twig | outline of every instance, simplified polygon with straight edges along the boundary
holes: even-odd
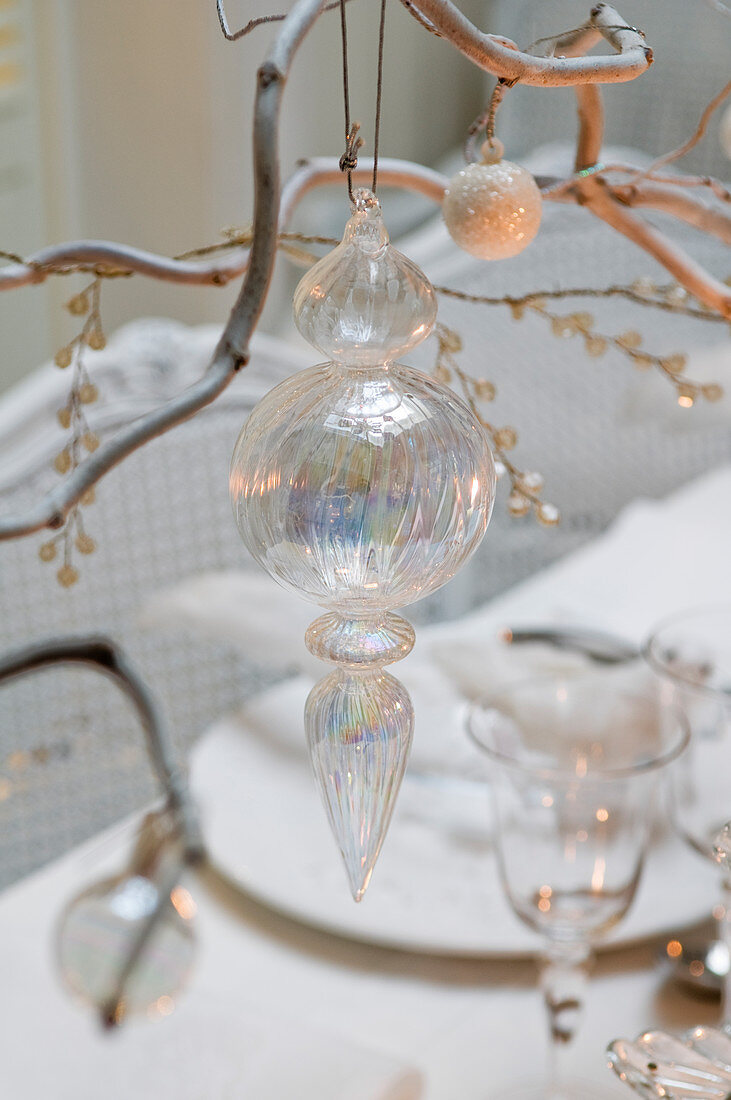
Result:
[[[631,182],[635,183],[650,176],[663,166],[681,158],[697,145],[705,133],[710,119],[717,108],[731,93],[731,81],[729,81],[709,103],[704,110],[695,131],[687,141],[674,150],[656,159],[647,168],[642,170]]]
[[[0,684],[28,675],[43,668],[60,663],[90,665],[113,680],[133,704],[144,732],[151,765],[166,796],[167,804],[179,819],[184,836],[187,855],[191,860],[202,857],[204,850],[197,813],[191,799],[185,775],[179,766],[167,729],[147,688],[119,648],[110,640],[100,636],[62,638],[33,644],[23,649],[9,653],[0,658]]]
[[[612,83],[632,80],[646,71],[652,61],[652,51],[638,31],[632,27],[609,4],[599,3],[593,7],[585,29],[581,28],[582,41],[592,44],[602,37],[618,52],[618,56],[580,57],[538,57],[519,50],[503,38],[483,33],[468,20],[450,0],[401,0],[404,7],[421,21],[426,21],[435,33],[446,39],[475,65],[497,77],[532,85],[556,87],[590,83]]]
[[[726,323],[726,319],[718,314],[695,308],[684,303],[670,301],[665,297],[660,296],[668,293],[673,289],[674,283],[655,288],[655,292],[658,296],[643,294],[631,287],[619,285],[613,285],[603,288],[578,287],[532,291],[520,296],[483,296],[439,285],[434,285],[434,290],[441,295],[470,303],[510,307],[528,305],[535,301],[577,298],[601,298],[620,297],[639,305],[686,316],[705,321]]]
[[[164,405],[122,429],[117,436],[103,444],[69,478],[22,514],[3,517],[0,521],[0,539],[15,538],[43,528],[58,529],[82,494],[97,482],[104,474],[145,443],[186,420],[217,398],[249,360],[248,345],[264,304],[276,256],[279,203],[278,121],[284,83],[295,52],[322,9],[325,0],[297,0],[287,17],[266,59],[258,71],[254,121],[255,209],[252,247],[243,285],[210,364],[203,377]]]
[[[726,318],[731,317],[731,289],[704,269],[681,249],[662,234],[637,217],[614,199],[605,181],[598,177],[589,176],[583,181],[582,196],[583,204],[595,215],[655,258],[683,286],[695,297]]]
[[[269,23],[282,21],[286,18],[286,14],[273,14],[251,19],[244,27],[234,32],[231,31],[225,12],[223,0],[216,0],[217,11],[220,27],[225,38],[229,41],[234,42],[244,37],[261,25]],[[333,2],[326,4],[322,10],[326,12],[340,6],[340,0],[333,0]]]
[[[655,183],[653,179],[636,184],[609,187],[613,196],[628,207],[644,207],[665,212],[726,243],[731,245],[731,213],[721,209],[710,207],[670,185]]]

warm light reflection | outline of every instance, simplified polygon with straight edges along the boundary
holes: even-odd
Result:
[[[607,821],[609,817],[609,811],[603,807],[599,807],[596,812],[596,820],[603,823]]]
[[[181,918],[188,920],[193,918],[196,914],[197,910],[196,904],[188,890],[181,886],[176,886],[171,892],[171,902]]]
[[[604,885],[606,866],[606,860],[602,857],[597,857],[595,863],[591,881],[592,890],[597,892],[601,891]]]
[[[171,1015],[175,1009],[175,1000],[170,996],[166,995],[162,995],[150,1005],[147,1011],[148,1018],[153,1020]]]
[[[667,943],[666,952],[670,958],[677,958],[681,956],[682,952],[682,944],[677,940],[672,940]]]

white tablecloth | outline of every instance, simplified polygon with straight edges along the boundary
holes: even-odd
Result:
[[[358,944],[295,924],[237,893],[210,872],[191,888],[199,904],[200,954],[191,986],[171,1018],[129,1025],[120,1035],[101,1036],[91,1018],[63,996],[54,975],[51,932],[62,905],[82,887],[123,862],[127,838],[119,828],[12,888],[0,898],[0,1096],[9,1100],[156,1100],[167,1096],[180,1100],[401,1100],[398,1083],[410,1066],[424,1073],[424,1100],[481,1100],[522,1074],[542,1072],[547,1032],[531,962],[442,959]],[[637,503],[602,538],[484,612],[424,634],[422,648],[444,667],[444,651],[455,652],[459,643],[475,654],[499,620],[515,623],[551,618],[613,629],[637,641],[659,615],[675,606],[729,597],[728,565],[730,469],[716,471],[663,503]],[[604,1047],[615,1036],[632,1036],[649,1026],[682,1027],[715,1019],[715,1007],[662,988],[655,962],[656,943],[602,955],[588,997],[586,1022],[575,1054],[583,1074],[628,1097],[605,1067]]]
[[[442,959],[365,946],[302,927],[244,898],[210,873],[189,885],[199,905],[200,952],[193,980],[172,1016],[156,1021],[131,1022],[117,1034],[101,1034],[94,1019],[62,993],[53,968],[52,931],[61,906],[82,886],[122,863],[127,841],[123,829],[91,842],[6,892],[0,900],[1,981],[0,986],[0,1045],[2,1096],[12,1100],[162,1100],[234,1100],[342,1100],[313,1083],[313,1063],[307,1051],[310,1028],[320,1063],[329,1049],[337,1059],[351,1047],[369,1100],[397,1062],[424,1072],[424,1100],[486,1100],[494,1089],[527,1072],[541,1072],[545,1054],[545,1025],[532,962]],[[575,1053],[583,1074],[628,1097],[632,1095],[605,1068],[604,1047],[613,1037],[633,1035],[648,1026],[682,1027],[715,1018],[714,1006],[672,990],[661,991],[662,977],[655,965],[656,944],[608,953],[600,959],[589,992],[586,1021]],[[284,1064],[291,1089],[271,1092],[270,1081],[283,1081]]]

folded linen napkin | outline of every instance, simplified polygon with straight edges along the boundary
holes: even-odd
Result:
[[[663,501],[639,500],[628,506],[602,536],[464,618],[420,629],[415,650],[394,670],[414,696],[418,730],[411,762],[421,770],[472,771],[474,755],[463,733],[463,699],[480,697],[505,684],[541,672],[561,671],[588,665],[587,659],[543,645],[508,646],[499,639],[505,625],[570,625],[606,630],[640,645],[654,625],[665,616],[686,607],[731,600],[731,466],[724,466],[681,488]],[[142,623],[151,628],[193,628],[208,637],[236,643],[253,658],[270,660],[275,667],[296,669],[306,675],[265,694],[256,710],[262,733],[303,752],[301,705],[309,681],[323,674],[323,666],[309,655],[301,638],[317,610],[280,588],[263,573],[213,573],[197,576],[154,596],[142,612]],[[642,666],[616,670],[618,683],[636,685],[648,674]]]

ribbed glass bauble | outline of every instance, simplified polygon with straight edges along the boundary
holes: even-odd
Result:
[[[358,191],[342,242],[304,276],[295,294],[295,320],[302,334],[332,361],[299,372],[272,390],[251,414],[234,448],[229,485],[237,524],[248,550],[278,582],[331,612],[312,625],[306,638],[311,651],[341,668],[314,688],[307,707],[307,736],[316,777],[357,901],[362,896],[379,852],[408,756],[413,718],[406,690],[380,667],[406,655],[413,644],[413,629],[392,611],[424,597],[445,584],[473,553],[486,530],[495,494],[495,471],[485,432],[468,406],[448,387],[394,359],[427,338],[436,318],[435,292],[422,272],[390,244],[377,201],[370,191]]]
[[[346,370],[332,362],[300,372],[271,391],[253,412],[234,450],[231,485],[237,522],[246,546],[276,580],[312,601],[349,616],[396,609],[422,598],[445,584],[471,555],[484,533],[494,492],[494,479],[485,435],[467,407],[443,385],[403,364]]]

